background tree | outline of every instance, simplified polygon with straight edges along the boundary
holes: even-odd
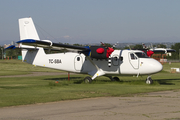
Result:
[[[16,49],[12,50],[13,49],[7,49],[6,51],[5,49],[6,57],[12,58],[11,57],[14,59],[17,59],[19,55],[20,57],[21,55],[21,50],[20,49]]]
[[[155,46],[158,48],[167,48],[166,45],[162,44],[159,44]]]
[[[1,60],[3,56],[1,55],[4,53],[1,53],[5,51],[4,50],[3,46],[0,46],[0,58]]]
[[[76,46],[84,46],[81,44],[76,44],[78,43],[72,45]]]
[[[106,47],[113,47],[113,45],[109,43],[103,43]],[[103,46],[102,44],[100,45]]]
[[[174,59],[179,59],[179,55],[180,43],[175,43],[175,45],[172,45],[171,48],[172,49],[176,50],[176,52],[173,52],[171,58]]]
[[[136,44],[133,49],[143,49],[143,46],[140,44]]]
[[[135,46],[130,45],[129,47],[129,45],[123,48],[124,49],[131,49]]]
[[[132,45],[124,47],[124,49],[143,49],[143,46],[140,44],[135,44],[137,45]]]

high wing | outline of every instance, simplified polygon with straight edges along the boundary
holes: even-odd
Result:
[[[83,53],[87,55],[88,55],[90,51],[89,46],[84,47],[69,45],[67,45],[59,43],[54,43],[49,40],[40,40],[42,41],[38,40],[30,39],[24,39],[26,40],[21,40],[16,43],[20,44],[18,46],[20,47],[23,43],[23,45],[34,46],[34,48],[42,47],[46,49],[56,50],[60,50],[65,49],[68,51],[79,52],[79,53]]]
[[[82,47],[80,46],[67,45],[59,43],[54,43],[49,40],[40,40],[42,41],[38,40],[30,39],[24,39],[26,40],[21,40],[17,42],[18,46],[12,45],[11,45],[4,49],[25,49],[32,50],[39,49],[39,47],[41,47],[45,49],[45,50],[58,51],[65,49],[68,51],[82,53],[86,55],[87,56],[89,56],[91,51],[89,47],[89,46]]]
[[[177,51],[173,49],[161,48],[156,48],[152,49],[149,49],[155,53],[164,53],[171,52],[175,52]]]
[[[86,56],[91,56],[92,58],[101,59],[105,59],[109,58],[109,57],[114,50],[115,49],[109,48],[111,47],[106,48],[105,46],[90,46],[92,47],[87,46],[83,47],[79,46],[68,45],[59,43],[54,43],[49,40],[40,40],[28,39],[24,39],[26,40],[21,40],[17,42],[18,44],[18,48],[25,49],[38,49],[40,46],[40,48],[44,48],[45,50],[58,51],[65,49],[67,51],[75,52],[79,53],[83,53]],[[16,48],[13,46],[11,47],[7,47],[12,49]],[[98,52],[102,50],[103,50],[102,52]]]

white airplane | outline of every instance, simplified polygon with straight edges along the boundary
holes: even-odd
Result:
[[[61,70],[66,71],[77,73],[86,74],[90,74],[83,80],[87,83],[91,81],[100,76],[106,76],[113,80],[119,80],[119,77],[113,77],[111,76],[134,75],[138,76],[141,75],[148,75],[146,82],[148,84],[152,84],[152,80],[150,76],[152,74],[160,72],[164,68],[159,62],[154,59],[147,57],[145,53],[139,50],[115,50],[112,48],[103,46],[79,47],[80,46],[67,45],[58,43],[54,43],[49,40],[40,40],[33,22],[31,18],[24,18],[20,19],[19,18],[20,40],[16,43],[18,43],[18,48],[20,48],[22,52],[22,61],[38,66]],[[45,49],[50,50],[58,50],[67,49],[68,52],[48,54],[45,53]],[[13,49],[17,47],[13,46],[7,47]]]
[[[155,53],[163,53],[168,54],[166,53],[176,52],[176,50],[168,48],[153,48],[153,47],[149,49],[149,47],[148,49],[144,43],[142,43],[143,47],[145,50],[143,51],[146,51],[148,57],[152,57],[150,56],[153,55]]]

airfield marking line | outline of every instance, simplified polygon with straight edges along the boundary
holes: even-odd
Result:
[[[115,120],[124,119],[132,119],[137,120],[141,119],[146,120],[155,120],[174,119],[172,118],[180,119],[180,90],[176,90],[172,91],[164,91],[147,93],[139,95],[138,94],[131,97],[103,97],[86,99],[74,100],[70,100],[57,102],[45,103],[30,105],[11,107],[0,108],[0,120],[12,120],[25,119],[32,120],[30,119],[49,120],[51,119],[56,120],[68,120],[66,119],[75,120],[84,119],[88,120],[99,119],[107,120],[111,119]]]

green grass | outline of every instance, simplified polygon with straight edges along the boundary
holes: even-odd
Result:
[[[46,68],[33,66],[33,65],[25,63],[20,60],[0,60],[0,76],[16,75],[21,75],[28,74],[32,72],[48,72],[46,71],[51,72],[59,72],[61,71]]]
[[[139,77],[134,77],[130,76],[126,77],[124,76],[120,76],[120,81],[112,82],[106,77],[99,77],[90,84],[84,84],[83,79],[88,75],[71,75],[70,81],[68,81],[67,75],[51,76],[41,76],[33,77],[35,76],[27,77],[5,78],[0,78],[0,107],[13,106],[30,104],[50,102],[66,100],[79,99],[96,97],[119,96],[132,96],[135,94],[158,91],[173,90],[180,89],[180,74],[176,73],[173,74],[167,71],[172,67],[179,67],[180,63],[174,63],[170,65],[165,63],[163,71],[159,73],[151,76],[154,81],[153,85],[146,85],[145,80],[147,76]],[[20,61],[15,60],[11,61],[0,61],[1,67],[1,71],[4,69],[7,73],[7,75],[11,75],[16,73],[13,71],[19,71],[19,73],[24,72],[31,72],[36,71],[43,72],[56,72],[58,71],[45,68],[37,67],[23,63]],[[58,83],[54,82],[58,81]]]

